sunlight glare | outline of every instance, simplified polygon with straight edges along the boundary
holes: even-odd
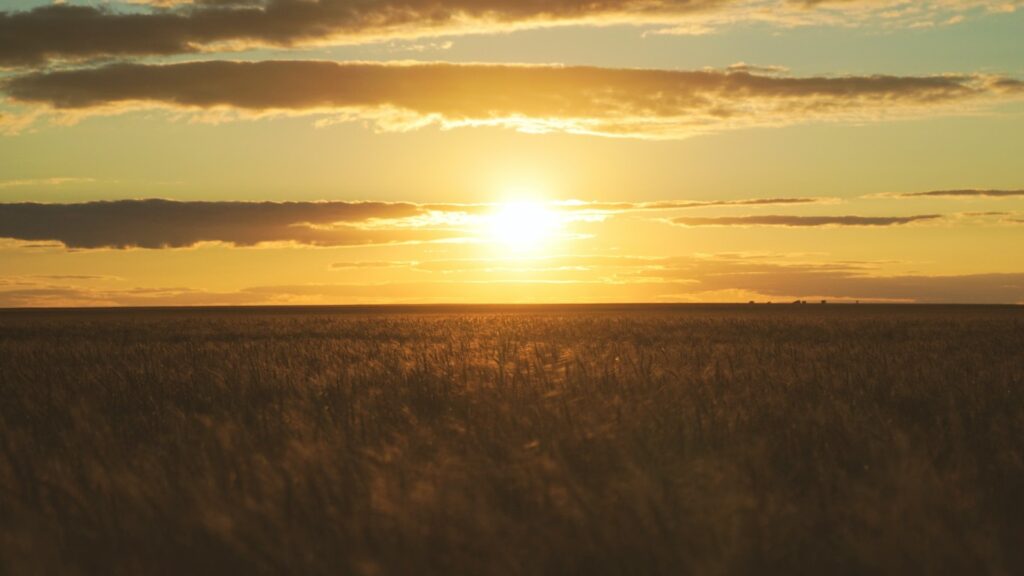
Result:
[[[560,226],[558,214],[544,203],[536,201],[516,200],[497,204],[494,210],[485,221],[488,235],[497,243],[507,250],[518,252],[534,251],[545,246],[555,234]]]

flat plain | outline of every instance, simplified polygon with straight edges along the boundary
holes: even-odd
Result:
[[[1024,307],[817,305],[744,306],[453,307],[0,311],[0,574],[1024,574]]]

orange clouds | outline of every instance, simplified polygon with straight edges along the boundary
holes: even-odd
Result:
[[[408,130],[430,125],[448,127],[493,125],[533,132],[558,132],[653,138],[675,138],[739,127],[775,126],[814,121],[865,121],[927,113],[960,113],[966,107],[1024,97],[1024,84],[1015,79],[982,75],[793,77],[722,71],[683,71],[556,66],[338,63],[316,61],[210,62],[163,65],[119,64],[97,68],[26,74],[7,79],[3,89],[17,102],[46,105],[67,112],[84,113],[144,105],[191,110],[219,110],[252,114],[285,113],[317,114],[329,118],[372,120],[382,130]]]
[[[573,279],[562,281],[511,281],[492,276],[493,262],[473,260],[397,263],[418,269],[424,274],[417,282],[325,283],[258,285],[220,292],[178,288],[131,288],[87,278],[27,277],[0,279],[0,306],[188,305],[407,302],[524,302],[720,301],[723,294],[781,302],[796,298],[933,303],[1024,303],[1024,273],[938,275],[916,274],[885,275],[871,262],[809,262],[781,256],[724,254],[717,255],[649,258],[636,256],[580,256],[534,260],[532,270],[580,270]],[[444,272],[475,274],[475,280],[452,279]],[[371,268],[384,263],[357,263]]]

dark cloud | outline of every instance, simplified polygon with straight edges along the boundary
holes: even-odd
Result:
[[[908,224],[914,222],[939,219],[943,216],[933,214],[902,217],[830,216],[801,216],[779,215],[726,217],[680,217],[671,219],[672,223],[688,226],[776,226],[799,227],[840,226],[888,226]]]
[[[817,120],[867,120],[946,109],[957,112],[970,103],[1009,97],[1005,91],[995,87],[995,77],[977,75],[804,77],[800,78],[707,70],[687,71],[550,66],[429,63],[413,64],[341,63],[318,61],[273,61],[251,62],[208,61],[165,65],[117,64],[96,68],[29,73],[8,79],[3,88],[14,101],[46,105],[60,110],[85,112],[143,104],[198,110],[231,110],[252,113],[274,112],[332,114],[344,120],[365,117],[384,129],[408,129],[434,124],[450,127],[469,125],[504,125],[532,131],[559,131],[623,136],[676,137],[734,127],[789,124]]]
[[[727,3],[731,0],[309,0],[268,0],[264,2],[205,2],[173,9],[119,12],[108,8],[54,4],[27,11],[0,13],[0,65],[36,64],[51,58],[89,58],[106,56],[163,55],[193,52],[220,43],[287,46],[322,41],[353,42],[372,37],[400,36],[409,37],[448,32],[471,32],[490,27],[538,24],[616,15],[623,20],[632,20],[647,14],[680,14]]]
[[[188,247],[203,242],[220,242],[241,246],[251,246],[268,242],[286,242],[322,246],[336,246],[435,240],[453,237],[454,232],[410,227],[391,228],[361,226],[379,219],[402,219],[424,214],[423,207],[408,203],[286,202],[180,202],[165,200],[125,200],[68,204],[12,203],[0,205],[0,237],[26,241],[57,241],[69,248],[171,248]]]
[[[898,196],[903,198],[924,197],[953,197],[970,198],[974,197],[989,198],[1024,197],[1024,190],[996,190],[974,189],[960,189],[958,190],[945,190],[909,193],[899,194]]]
[[[0,65],[33,65],[53,58],[72,59],[189,53],[218,47],[287,46],[327,42],[344,43],[391,37],[409,37],[579,23],[694,22],[713,13],[724,14],[722,21],[767,20],[784,24],[806,22],[810,13],[822,6],[833,12],[844,6],[856,11],[866,6],[881,9],[901,4],[895,0],[842,1],[766,0],[754,9],[742,0],[200,0],[196,1],[150,0],[150,5],[167,6],[146,11],[117,11],[107,7],[53,4],[26,11],[0,12]],[[935,0],[915,4],[917,18],[934,19],[936,14],[964,11],[979,7],[1005,6],[1009,0],[973,0],[956,5]],[[884,20],[891,22],[901,20],[889,12]]]

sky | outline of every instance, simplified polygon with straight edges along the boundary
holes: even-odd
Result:
[[[86,1],[0,0],[0,307],[547,302],[903,302],[1024,303],[1024,0],[210,0]]]

